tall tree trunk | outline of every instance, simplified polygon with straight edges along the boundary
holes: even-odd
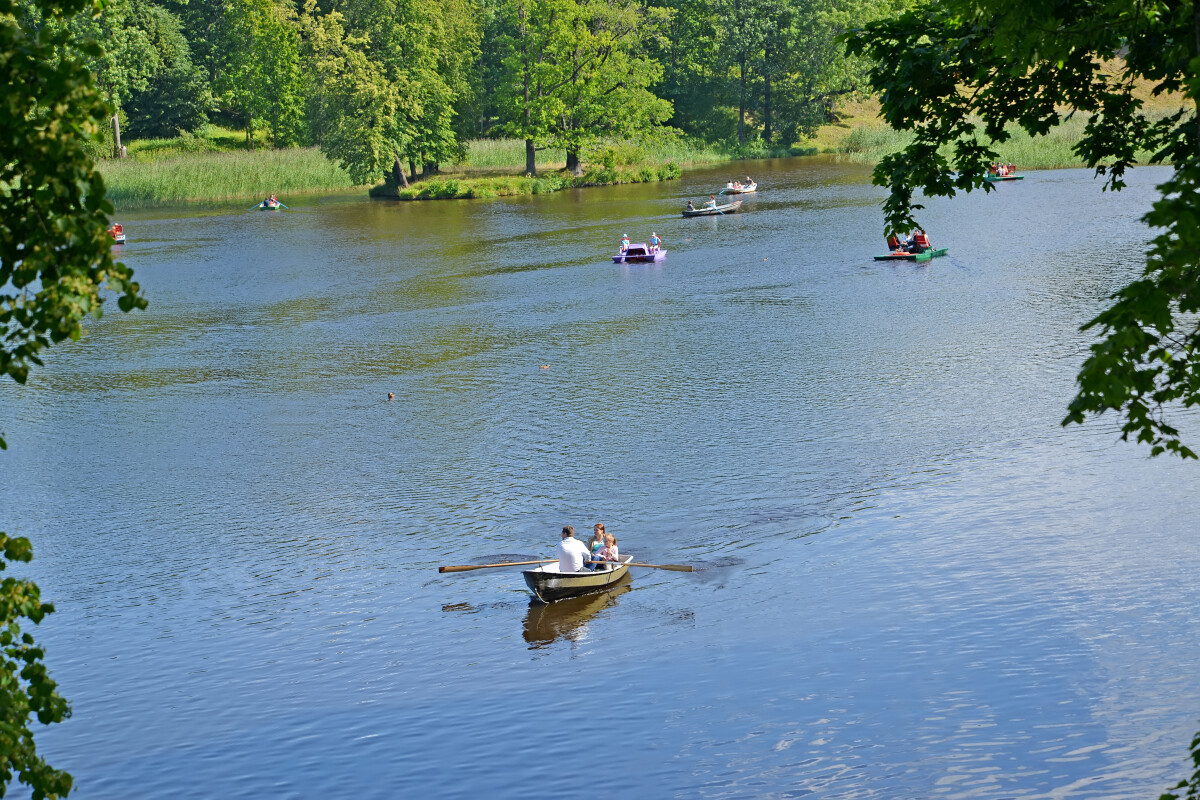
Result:
[[[246,133],[248,148],[250,151],[254,151],[253,128],[253,115],[247,116]]]
[[[417,179],[417,175],[415,162],[410,158],[408,162],[410,175],[410,180],[415,182]]]
[[[119,118],[119,114],[114,114],[112,118],[112,124],[114,139],[114,147],[113,158],[123,158]]]
[[[408,188],[409,184],[406,178],[401,160],[399,155],[395,155],[392,171],[393,177],[398,184],[404,188]]]
[[[764,75],[764,141],[768,146],[771,144],[772,132],[771,82],[769,75]],[[769,50],[767,56],[769,60]]]
[[[536,177],[536,151],[532,139],[525,139],[526,162],[526,166],[525,170],[527,175],[531,177]]]
[[[740,78],[739,101],[738,134],[739,145],[744,145],[745,141],[745,104],[747,73],[746,61],[743,57],[740,61]]]
[[[436,162],[427,162],[422,165],[422,177],[428,177],[438,173],[439,171],[439,164]]]
[[[577,177],[582,176],[583,172],[578,152],[569,150],[566,153],[566,168],[571,175]]]

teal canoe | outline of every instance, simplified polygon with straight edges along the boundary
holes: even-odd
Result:
[[[1023,180],[1025,176],[1017,175],[1000,176],[996,175],[985,175],[985,180],[992,182],[997,182]]]
[[[909,253],[905,252],[874,256],[874,260],[879,261],[909,261],[924,262],[936,257],[946,256],[949,248],[941,248],[926,251],[919,253]]]

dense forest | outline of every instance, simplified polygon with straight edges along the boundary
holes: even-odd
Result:
[[[838,36],[848,28],[895,12],[897,0],[421,0],[113,0],[97,18],[78,17],[68,24],[101,46],[90,60],[95,80],[118,114],[119,133],[129,139],[187,135],[211,121],[245,131],[248,147],[264,132],[273,147],[316,145],[362,184],[390,174],[398,184],[460,157],[467,139],[506,137],[525,141],[527,173],[537,174],[537,151],[552,146],[566,151],[568,169],[576,175],[600,143],[683,134],[705,142],[760,150],[789,145],[832,117],[837,99],[864,87],[865,62],[846,55]],[[32,2],[24,12],[39,25]]]

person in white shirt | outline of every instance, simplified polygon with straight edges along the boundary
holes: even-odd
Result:
[[[590,551],[584,543],[574,538],[574,527],[568,524],[562,530],[562,538],[557,548],[557,552],[559,559],[560,572],[583,572],[585,562],[591,559]]]

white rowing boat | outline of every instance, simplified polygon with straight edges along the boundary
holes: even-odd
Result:
[[[619,564],[601,564],[594,570],[586,570],[579,572],[561,572],[557,561],[524,571],[523,575],[528,587],[542,602],[551,602],[562,599],[606,590],[628,573],[632,557],[627,555],[621,557]]]

